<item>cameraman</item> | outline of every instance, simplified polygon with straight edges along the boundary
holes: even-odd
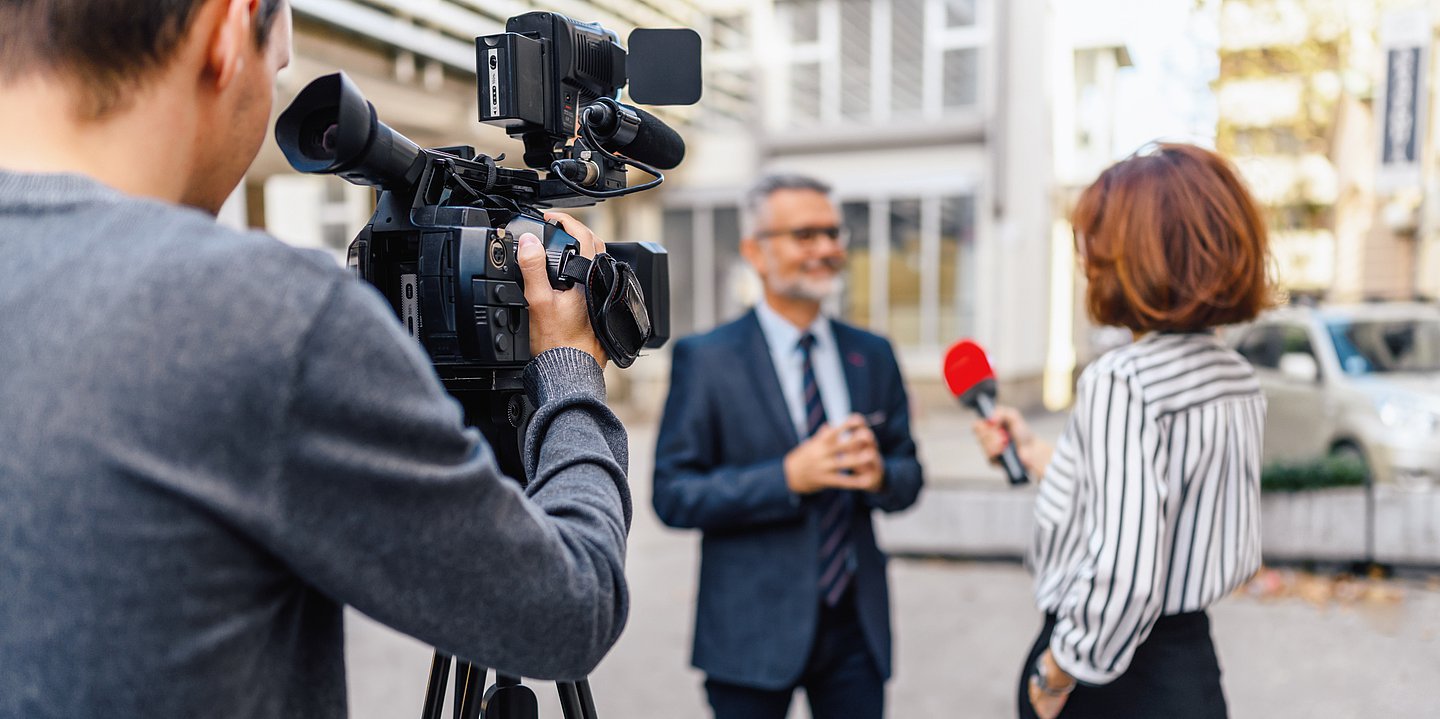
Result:
[[[292,249],[262,234],[230,231],[212,220],[265,138],[277,71],[289,61],[291,24],[286,0],[5,0],[0,15],[0,369],[0,717],[344,717],[343,605],[476,663],[532,677],[574,679],[588,673],[617,639],[628,611],[622,559],[630,514],[625,431],[604,403],[603,353],[589,327],[582,294],[550,290],[538,241],[526,237],[520,248],[536,358],[524,370],[526,388],[538,408],[523,451],[529,487],[503,477],[486,442],[463,422],[420,347],[404,333],[382,297],[319,254]],[[604,247],[583,225],[559,215],[590,256]]]

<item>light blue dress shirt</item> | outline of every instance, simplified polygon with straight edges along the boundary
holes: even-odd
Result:
[[[783,395],[798,437],[803,441],[807,437],[803,390],[803,356],[798,342],[806,330],[817,338],[811,349],[811,359],[828,424],[839,425],[851,412],[851,400],[844,374],[841,357],[829,319],[821,315],[805,330],[796,327],[762,300],[756,304],[756,313],[781,385]]]

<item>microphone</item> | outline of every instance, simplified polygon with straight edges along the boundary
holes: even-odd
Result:
[[[684,141],[677,132],[655,116],[639,108],[621,104],[610,98],[602,98],[584,109],[582,120],[605,149],[622,154],[631,159],[664,170],[673,169],[681,163],[685,154]]]
[[[961,403],[979,413],[983,418],[990,419],[994,414],[997,383],[985,352],[978,344],[968,339],[959,341],[947,351],[944,361],[943,375],[950,390]],[[1031,480],[1019,459],[1013,442],[1008,442],[999,457],[1011,485],[1027,484]]]

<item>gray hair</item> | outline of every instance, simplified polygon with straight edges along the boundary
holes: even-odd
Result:
[[[758,218],[770,196],[782,190],[810,190],[829,197],[832,192],[831,186],[820,180],[807,175],[784,173],[775,173],[763,176],[746,191],[741,208],[742,228],[742,236],[753,236],[758,230]]]

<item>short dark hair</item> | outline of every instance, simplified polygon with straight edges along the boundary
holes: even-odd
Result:
[[[775,173],[763,176],[746,191],[742,208],[743,233],[749,235],[756,231],[757,217],[764,204],[774,193],[784,190],[805,190],[817,192],[828,197],[832,191],[830,185],[818,179],[805,175],[789,173]]]
[[[168,63],[188,30],[198,9],[210,0],[6,0],[0,3],[0,81],[10,81],[30,72],[64,73],[79,82],[89,96],[81,111],[89,118],[98,118],[123,105],[125,92],[135,86],[147,73]],[[261,0],[255,19],[255,42],[264,48],[283,0]]]
[[[1252,319],[1273,301],[1267,231],[1260,211],[1231,164],[1215,153],[1190,144],[1157,144],[1110,167],[1080,197],[1070,219],[1088,281],[1087,310],[1099,324],[1124,326],[1136,331],[1196,331]]]

